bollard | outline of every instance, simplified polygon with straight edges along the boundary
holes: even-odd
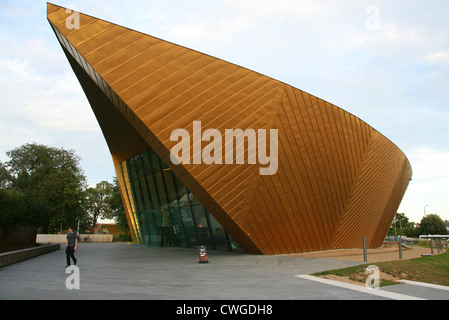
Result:
[[[205,246],[199,246],[199,263],[208,263],[207,252],[207,247]]]
[[[364,262],[367,262],[367,251],[366,240],[366,236],[363,236],[363,242],[364,258]]]
[[[399,259],[402,259],[402,237],[400,237],[399,240]]]

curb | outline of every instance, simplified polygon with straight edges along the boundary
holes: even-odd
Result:
[[[60,244],[52,244],[43,246],[36,247],[23,249],[19,250],[0,253],[0,268],[25,260],[60,249]]]

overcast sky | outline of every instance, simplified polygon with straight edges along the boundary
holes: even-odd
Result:
[[[412,221],[419,222],[424,214],[424,205],[427,214],[434,213],[449,221],[449,0],[390,0],[386,1],[342,0],[140,0],[76,1],[55,0],[55,4],[70,8],[203,52],[261,73],[291,85],[332,103],[364,120],[392,141],[405,153],[412,165],[413,177],[399,210],[407,215]],[[81,164],[91,186],[103,180],[111,181],[115,174],[108,148],[86,98],[46,19],[46,0],[0,0],[0,160],[7,161],[6,152],[23,144],[32,142],[73,150],[83,159]]]

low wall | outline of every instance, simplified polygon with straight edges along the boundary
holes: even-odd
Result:
[[[66,242],[67,234],[37,234],[36,239],[36,243],[56,243],[65,244]],[[113,240],[113,235],[109,234],[79,234],[79,242],[112,242]]]
[[[60,249],[60,244],[50,244],[52,245],[47,245],[19,250],[0,253],[0,268],[5,266],[25,260]]]

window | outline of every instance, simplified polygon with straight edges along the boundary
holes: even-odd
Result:
[[[224,251],[240,251],[237,245],[233,245],[232,239],[218,222],[204,207],[199,200],[194,196],[171,170],[157,155],[152,149],[126,160],[122,165],[126,164],[125,172],[129,181],[132,196],[128,195],[133,202],[134,216],[138,222],[142,243],[152,247],[176,247],[195,248],[200,245],[205,245],[210,249]]]

